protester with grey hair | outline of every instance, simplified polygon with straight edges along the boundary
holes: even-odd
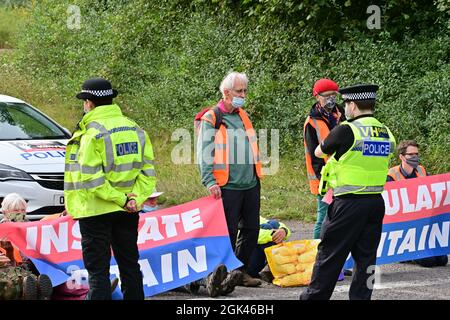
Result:
[[[198,145],[198,159],[201,176],[201,182],[216,199],[222,199],[231,243],[237,257],[244,265],[237,271],[233,271],[230,275],[241,273],[241,285],[251,287],[257,286],[261,284],[260,280],[251,277],[247,272],[250,257],[257,244],[259,228],[260,200],[260,180],[262,176],[262,166],[260,160],[256,134],[247,112],[243,109],[247,93],[248,79],[245,73],[231,72],[225,76],[220,85],[222,99],[212,108],[201,117]],[[216,283],[221,282],[215,279]]]
[[[9,261],[6,265],[0,268],[0,300],[6,299],[45,300],[49,300],[52,293],[52,284],[50,278],[45,274],[40,274],[31,261],[18,250],[7,238],[0,239],[0,251],[4,253],[6,257]],[[0,223],[11,223],[24,222],[28,221],[26,216],[27,208],[27,203],[18,193],[12,193],[5,196],[1,204],[1,211],[4,216]]]

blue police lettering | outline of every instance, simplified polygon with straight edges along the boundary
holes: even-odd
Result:
[[[377,141],[364,141],[363,146],[363,156],[388,156],[390,152],[390,144],[389,142]]]
[[[48,151],[44,152],[35,152],[31,153],[31,152],[22,153],[20,154],[25,160],[29,160],[33,158],[41,159],[54,158],[64,158],[65,156],[65,151]]]
[[[116,144],[116,152],[117,156],[121,156],[131,154],[138,154],[138,146],[137,142],[125,142],[127,143]]]

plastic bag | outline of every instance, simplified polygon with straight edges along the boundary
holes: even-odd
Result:
[[[312,240],[298,240],[282,243],[266,248],[265,252],[270,269],[274,277],[273,284],[283,287],[298,286],[309,285],[311,280],[312,272],[317,253],[317,248],[320,241],[319,239],[314,239]]]

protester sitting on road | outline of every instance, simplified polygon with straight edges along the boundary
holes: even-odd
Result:
[[[251,256],[249,263],[248,271],[249,275],[255,278],[260,278],[265,281],[272,282],[273,278],[274,278],[269,268],[268,268],[266,256],[264,250],[266,248],[280,243],[287,240],[291,234],[290,229],[285,224],[272,219],[269,220],[263,217],[260,217],[260,226],[258,240],[258,244]]]
[[[0,299],[7,298],[11,299],[42,300],[49,300],[52,293],[52,284],[50,278],[45,274],[40,274],[29,259],[21,254],[19,250],[13,246],[11,242],[6,239],[1,239],[0,244],[0,250],[9,261],[3,268],[0,268]],[[0,223],[15,222],[24,222],[28,221],[26,216],[27,208],[27,203],[21,196],[16,193],[12,193],[5,196],[1,204],[1,211],[4,217]]]
[[[158,197],[164,193],[165,192],[156,192],[156,191],[152,193],[149,198],[145,201],[144,202],[141,210],[140,213],[144,213],[158,210],[159,209],[158,202]]]
[[[387,181],[397,181],[401,180],[427,176],[429,175],[425,168],[419,164],[420,160],[419,155],[419,146],[416,140],[404,140],[399,143],[397,150],[401,164],[390,168],[387,177]],[[441,256],[436,256],[413,260],[412,262],[424,267],[446,266],[448,262],[448,257],[446,254]]]
[[[198,294],[201,287],[204,287],[210,297],[217,297],[220,295],[224,296],[229,294],[233,292],[236,286],[240,284],[242,280],[243,275],[241,271],[237,269],[228,272],[226,266],[223,264],[219,264],[208,276],[199,280],[195,281],[176,289],[178,291],[180,288],[182,291],[186,291],[192,294]]]

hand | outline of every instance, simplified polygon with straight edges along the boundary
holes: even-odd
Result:
[[[276,229],[272,235],[272,241],[276,243],[277,244],[282,242],[286,236],[286,231],[284,229],[280,228],[281,229]]]
[[[133,213],[138,211],[137,206],[136,200],[135,199],[131,199],[127,201],[125,205],[125,209],[129,212],[131,212]]]
[[[210,187],[209,186],[209,191],[211,195],[214,195],[215,199],[220,199],[221,197],[221,191],[220,187],[216,184],[214,185]]]

